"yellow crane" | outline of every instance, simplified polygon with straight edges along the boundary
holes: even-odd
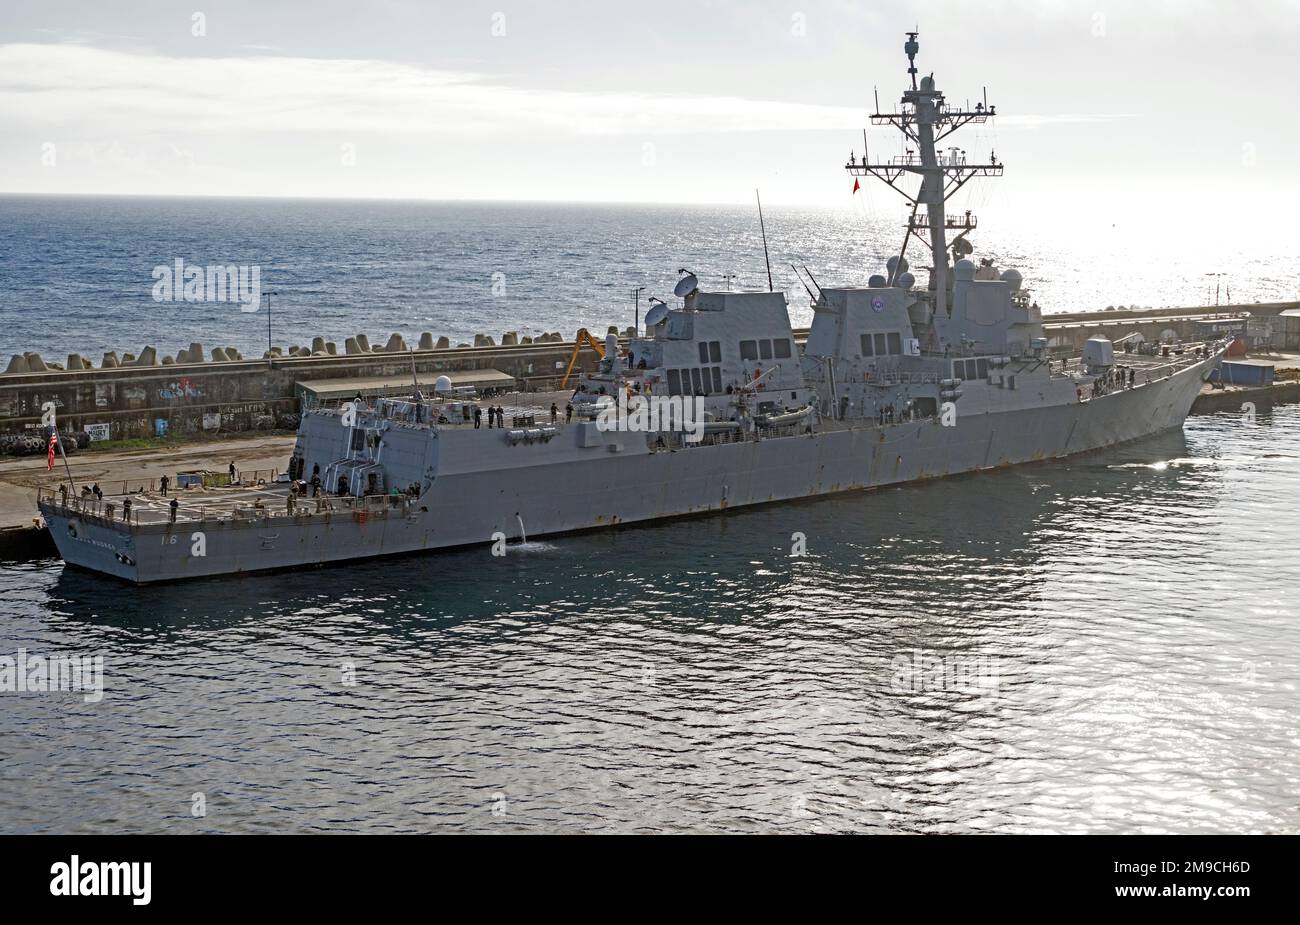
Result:
[[[575,336],[575,344],[561,384],[561,389],[567,388],[569,380],[579,356],[584,341],[596,352],[597,356],[603,359],[605,355],[604,346],[593,337],[586,328],[580,328]]]

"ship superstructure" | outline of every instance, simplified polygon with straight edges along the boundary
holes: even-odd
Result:
[[[552,406],[513,402],[493,428],[443,380],[426,396],[415,382],[409,398],[353,401],[304,411],[289,468],[290,485],[242,485],[185,492],[176,504],[149,491],[104,500],[65,492],[43,494],[39,505],[65,561],[139,583],[309,565],[519,539],[868,488],[1070,455],[1180,427],[1223,345],[1175,345],[1153,356],[1115,352],[1110,341],[1094,337],[1079,356],[1050,356],[1038,308],[1030,299],[1019,272],[969,260],[975,216],[947,217],[944,203],[971,176],[1001,174],[997,160],[970,165],[960,148],[938,148],[957,128],[995,115],[984,102],[969,111],[950,108],[930,75],[917,80],[918,35],[908,33],[909,84],[898,112],[875,114],[873,121],[900,129],[911,148],[888,162],[849,158],[850,174],[876,177],[902,192],[912,206],[901,247],[865,285],[819,288],[811,328],[801,350],[780,291],[703,291],[695,273],[680,271],[675,305],[660,303],[646,315],[645,332],[624,342],[609,337],[600,366]],[[923,243],[932,267],[927,285],[918,287],[906,259],[911,242]],[[904,189],[907,176],[920,179],[915,193]]]

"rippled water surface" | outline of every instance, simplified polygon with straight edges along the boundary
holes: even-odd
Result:
[[[536,542],[496,559],[485,549],[289,574],[135,589],[70,572],[53,560],[1,569],[0,654],[77,652],[104,656],[106,694],[97,704],[70,693],[0,693],[0,831],[483,831],[1294,832],[1300,829],[1300,560],[1300,408],[1290,405],[1245,423],[1238,416],[1192,417],[1184,432],[1070,460],[867,493]],[[205,794],[206,816],[191,815],[193,794]],[[807,556],[790,556],[796,533],[806,537]]]
[[[259,358],[268,344],[265,311],[245,313],[227,302],[153,301],[154,269],[180,259],[190,266],[259,266],[263,291],[272,293],[272,334],[277,345],[308,345],[316,334],[342,342],[359,331],[382,344],[395,331],[414,344],[421,330],[471,343],[475,333],[562,331],[568,337],[581,325],[599,331],[633,324],[632,288],[642,286],[641,311],[651,295],[669,299],[680,266],[696,269],[707,287],[755,288],[767,285],[757,211],[736,207],[0,196],[0,364],[15,352],[33,350],[58,363],[76,351],[98,363],[106,350],[137,353],[146,343],[171,356],[195,340],[208,347],[231,346]],[[1170,237],[1165,254],[1144,213],[1124,228],[1075,228],[1064,238],[1041,235],[1031,216],[1009,216],[980,226],[975,253],[1019,269],[1045,311],[1091,311],[1111,305],[1186,306],[1213,302],[1205,271],[1232,269],[1221,295],[1245,302],[1295,299],[1294,261],[1280,238],[1242,243],[1214,230]],[[857,200],[848,212],[774,207],[766,211],[774,284],[787,292],[795,325],[811,323],[809,302],[789,263],[806,264],[821,284],[861,285],[899,248],[902,214]],[[911,254],[923,284],[927,259]]]

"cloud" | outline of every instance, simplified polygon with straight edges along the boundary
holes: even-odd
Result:
[[[721,96],[529,89],[505,84],[480,73],[444,70],[378,60],[328,59],[261,55],[223,58],[175,57],[67,44],[0,44],[0,127],[35,125],[74,128],[81,134],[146,135],[186,132],[233,134],[304,133],[414,135],[516,135],[537,131],[577,135],[673,135],[707,133],[860,130],[866,119],[866,109]],[[1104,115],[1019,117],[998,117],[1005,126],[1104,120]]]

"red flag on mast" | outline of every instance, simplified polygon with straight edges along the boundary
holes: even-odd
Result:
[[[58,445],[57,430],[52,428],[47,449],[47,472],[53,470],[56,450]]]
[[[860,188],[859,180],[855,177],[854,187],[853,185],[852,193],[858,192]]]

